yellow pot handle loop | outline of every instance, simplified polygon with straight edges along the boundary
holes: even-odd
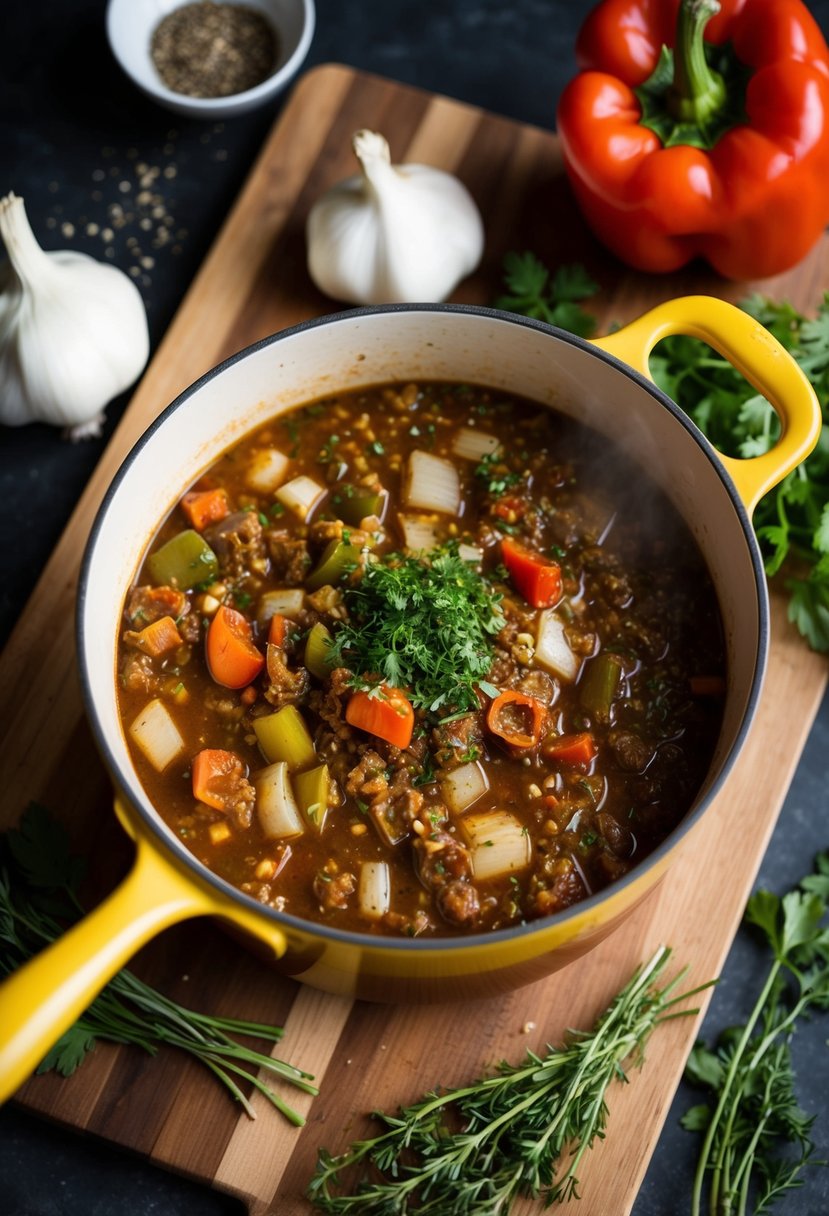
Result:
[[[116,811],[136,840],[137,852],[132,870],[111,895],[59,939],[19,969],[0,986],[0,1103],[4,1102],[33,1071],[56,1040],[76,1021],[105,985],[141,946],[163,929],[188,918],[209,914],[224,916],[261,937],[266,937],[277,956],[284,952],[286,942],[280,931],[264,932],[262,920],[199,882],[192,872],[178,865],[152,832],[116,802]]]
[[[615,333],[592,343],[652,379],[647,360],[659,340],[678,333],[705,341],[727,359],[773,406],[781,422],[781,436],[773,448],[760,456],[741,460],[718,454],[750,515],[761,498],[807,457],[817,442],[821,427],[821,408],[807,377],[784,347],[759,323],[738,307],[714,297],[688,296],[663,303]]]

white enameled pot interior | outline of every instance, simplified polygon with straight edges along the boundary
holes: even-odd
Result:
[[[88,704],[118,783],[155,821],[164,837],[173,837],[146,799],[134,772],[117,710],[115,668],[121,606],[157,524],[185,490],[223,450],[270,417],[334,392],[391,380],[441,379],[484,384],[528,397],[578,419],[611,438],[641,465],[644,476],[656,481],[680,511],[705,556],[717,590],[725,628],[729,675],[724,727],[701,797],[715,783],[741,736],[763,661],[761,598],[764,594],[747,519],[738,509],[723,472],[700,435],[674,415],[640,379],[586,345],[522,320],[491,312],[417,307],[343,314],[288,331],[242,353],[187,391],[138,443],[114,481],[95,528],[86,560],[79,604],[80,658]]]

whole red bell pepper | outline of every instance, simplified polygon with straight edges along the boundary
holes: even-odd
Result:
[[[583,214],[598,237],[626,263],[648,272],[670,272],[700,255],[729,278],[767,277],[791,267],[809,251],[829,221],[829,49],[813,17],[799,0],[639,0],[604,0],[590,13],[579,34],[576,51],[581,72],[565,87],[556,116],[568,175]]]

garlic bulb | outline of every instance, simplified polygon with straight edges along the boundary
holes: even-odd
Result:
[[[74,251],[44,252],[35,240],[22,199],[11,193],[0,201],[0,231],[10,262],[0,270],[0,423],[16,427],[36,420],[65,427],[71,439],[100,433],[104,406],[135,380],[147,362],[149,338],[145,309],[138,289],[121,270]]]
[[[392,166],[388,143],[382,135],[363,129],[353,136],[353,147],[363,171],[331,188],[313,206],[307,220],[308,270],[319,290],[336,299],[353,303],[434,302],[445,300],[460,280],[475,269],[483,251],[483,223],[470,193],[457,178],[439,169],[419,164]]]

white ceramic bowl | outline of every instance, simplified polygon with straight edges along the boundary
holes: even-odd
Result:
[[[106,15],[107,34],[113,54],[124,71],[144,93],[171,111],[189,117],[216,120],[241,115],[271,100],[288,85],[307,56],[315,28],[315,0],[231,0],[259,10],[269,19],[277,34],[279,49],[277,63],[272,73],[257,86],[237,94],[214,98],[198,98],[175,92],[164,85],[153,63],[150,50],[151,36],[158,23],[172,11],[192,0],[109,0]]]

